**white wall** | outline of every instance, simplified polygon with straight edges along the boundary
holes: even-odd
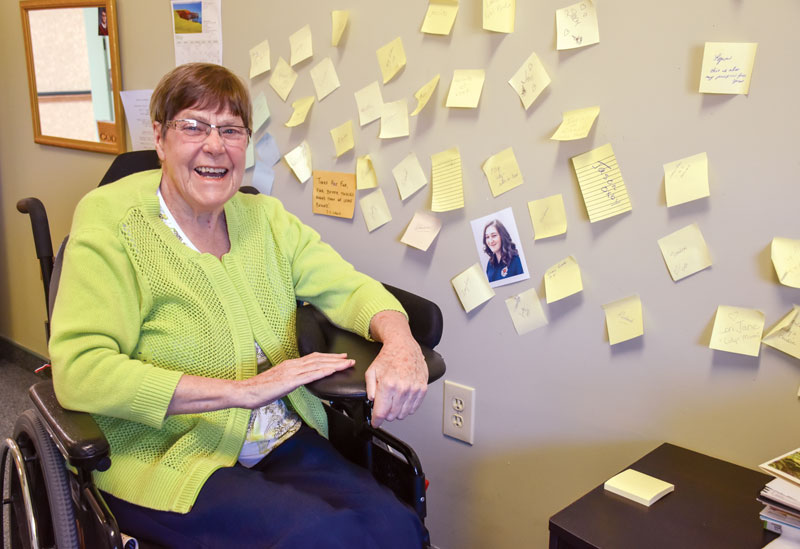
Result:
[[[721,304],[761,309],[770,326],[800,300],[800,291],[777,284],[767,248],[774,235],[800,239],[796,101],[799,4],[791,0],[763,3],[723,0],[648,3],[607,0],[598,2],[601,44],[567,52],[555,52],[555,11],[568,1],[517,2],[517,32],[508,36],[481,31],[480,2],[463,0],[451,37],[433,37],[418,32],[428,2],[347,0],[335,4],[310,0],[246,2],[227,0],[223,5],[224,64],[246,78],[249,48],[268,37],[274,62],[289,55],[288,36],[308,22],[314,35],[314,58],[294,68],[301,74],[286,104],[278,98],[262,75],[251,82],[253,93],[265,92],[273,116],[267,128],[284,154],[307,138],[317,170],[354,171],[356,156],[371,153],[394,220],[369,235],[359,210],[352,221],[311,214],[311,184],[300,185],[282,162],[276,166],[275,195],[364,272],[437,301],[445,314],[445,334],[439,349],[448,363],[447,378],[477,388],[476,443],[471,447],[441,435],[442,383],[434,384],[419,413],[389,429],[416,446],[430,480],[428,524],[435,544],[443,548],[546,547],[548,517],[664,440],[750,467],[796,446],[798,361],[764,346],[758,359],[708,349],[715,308]],[[106,157],[37,146],[3,126],[0,141],[3,225],[25,235],[10,200],[27,191],[24,181],[36,178],[38,193],[55,183],[72,185],[53,232],[66,232],[65,218],[79,196],[94,185]],[[494,299],[467,315],[448,281],[477,260],[468,220],[512,206],[531,274],[530,281],[499,288]],[[356,150],[336,160],[328,130],[352,118],[358,124],[353,92],[381,77],[374,50],[400,35],[409,63],[398,77],[381,88],[386,101],[407,98],[413,109],[413,93],[438,72],[442,78],[432,104],[411,121],[411,137],[381,142],[378,122],[356,130]],[[428,171],[430,154],[458,145],[463,161],[466,208],[440,215],[444,229],[428,253],[405,247],[398,240],[415,211],[430,206],[430,187],[401,203],[390,169],[412,150]],[[168,2],[118,0],[123,82],[126,89],[150,88],[174,64]],[[569,158],[609,142],[614,147],[634,208],[629,214],[590,225]],[[584,275],[584,293],[546,307],[551,325],[521,337],[514,330],[503,300],[533,286],[542,294],[542,275],[548,267],[571,253],[578,259]],[[750,96],[711,96],[696,93],[704,41],[759,42]],[[655,240],[694,221],[699,224],[712,252],[713,267],[676,284],[670,279]],[[711,198],[669,209],[665,208],[662,164],[703,151],[709,156]],[[645,337],[610,348],[606,340],[602,304],[639,292],[644,305]],[[567,236],[534,243],[526,201],[563,192],[569,224]],[[313,107],[307,124],[286,129],[293,99],[314,94],[308,70],[330,55],[343,86]],[[537,52],[554,82],[526,113],[507,81],[533,50]],[[493,199],[480,167],[487,157],[512,145],[526,183]],[[478,110],[456,111],[443,107],[453,69],[486,69],[486,81]],[[588,139],[560,144],[547,139],[561,121],[561,111],[599,104],[601,115]],[[28,345],[39,328],[14,295],[15,306],[1,327],[7,336]],[[350,9],[350,26],[339,49],[330,46],[330,9]],[[38,308],[36,286],[23,281],[5,258],[10,287],[24,286]],[[1,63],[21,79],[25,67],[17,59]],[[19,235],[20,244],[5,242],[5,255],[30,245]],[[18,111],[28,108],[19,89],[13,88]],[[15,11],[3,5],[4,29]]]

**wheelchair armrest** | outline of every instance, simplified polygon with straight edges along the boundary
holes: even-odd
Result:
[[[69,464],[79,469],[90,471],[95,470],[104,471],[110,466],[109,445],[104,435],[90,414],[82,412],[67,410],[61,407],[55,395],[51,379],[34,384],[29,390],[29,395],[56,445]]]
[[[357,399],[362,400],[366,399],[366,383],[364,377],[366,370],[380,351],[382,344],[378,342],[370,342],[355,334],[334,326],[322,313],[311,305],[297,307],[297,330],[298,348],[301,356],[313,352],[347,353],[348,357],[355,360],[354,367],[333,374],[325,378],[309,383],[306,387],[317,397],[326,400]],[[442,356],[431,348],[440,341],[443,323],[440,309],[431,301],[390,286],[385,287],[396,296],[408,313],[412,334],[419,343],[429,370],[429,384],[440,378],[445,374],[445,364]]]

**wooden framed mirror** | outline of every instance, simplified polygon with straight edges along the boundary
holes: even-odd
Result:
[[[35,143],[116,154],[125,152],[125,138],[120,93],[121,85],[115,0],[22,0],[20,4],[25,44]]]

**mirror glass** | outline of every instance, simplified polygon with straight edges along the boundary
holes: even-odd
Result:
[[[119,63],[114,0],[85,1],[53,0],[27,0],[20,3],[25,37],[35,141],[39,143],[117,154],[124,151],[124,129],[121,116]]]

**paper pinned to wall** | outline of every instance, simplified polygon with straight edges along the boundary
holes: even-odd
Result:
[[[792,310],[781,319],[772,327],[767,332],[762,339],[762,343],[781,351],[800,360],[800,306],[794,304]]]
[[[298,77],[296,73],[282,57],[280,57],[270,78],[269,84],[282,100],[285,101],[292,89]]]
[[[191,2],[177,0],[171,2],[173,26],[175,61],[176,66],[193,62],[202,62],[222,65],[221,0],[207,0]]]
[[[295,127],[305,122],[309,111],[314,103],[314,96],[309,96],[297,100],[292,103],[292,106],[294,110],[292,115],[289,120],[285,123],[286,127]]]
[[[327,57],[310,69],[310,73],[319,102],[335,90],[340,87],[340,82],[331,58]]]
[[[582,291],[583,289],[581,273],[578,263],[573,256],[569,256],[548,269],[544,276],[546,300],[548,304],[562,299]]]
[[[330,130],[331,135],[334,145],[337,158],[338,157],[354,148],[353,125],[352,120],[348,120],[348,121],[337,127]]]
[[[397,38],[381,47],[376,52],[383,79],[383,83],[385,84],[395,77],[406,64],[406,57],[401,38]]]
[[[532,222],[534,233],[534,239],[538,240],[567,233],[567,219],[562,194],[557,194],[545,198],[528,202],[528,207]]]
[[[362,190],[378,187],[377,175],[372,162],[371,156],[368,154],[357,158],[356,175],[357,190]]]
[[[517,93],[526,111],[546,87],[550,85],[551,80],[540,60],[537,54],[534,51],[519,68],[508,82]]]
[[[572,158],[573,163],[590,220],[592,223],[624,213],[633,209],[615,156],[611,145],[607,144],[603,146]]]
[[[391,170],[395,179],[401,199],[404,200],[426,185],[428,182],[427,178],[415,153],[413,151],[407,156]]]
[[[556,11],[557,50],[564,50],[577,48],[599,43],[599,29],[596,8],[592,0],[582,0],[582,1]]]
[[[270,70],[271,68],[270,51],[269,40],[265,40],[250,49],[249,53],[250,57],[250,67],[249,76],[251,79]]]
[[[270,112],[266,97],[262,91],[253,99],[252,106],[253,132],[258,131],[270,117]]]
[[[426,106],[433,94],[440,80],[440,74],[438,74],[414,93],[417,100],[417,106],[410,116],[415,116]]]
[[[441,229],[442,223],[438,218],[425,212],[419,211],[415,213],[400,241],[409,246],[419,249],[426,252]]]
[[[610,345],[614,345],[644,335],[643,323],[642,304],[639,295],[633,295],[602,306],[605,313],[607,331]]]
[[[598,115],[600,110],[598,106],[590,107],[563,112],[561,125],[551,137],[551,140],[565,141],[581,139],[587,137]]]
[[[131,90],[121,91],[120,95],[123,105],[124,112],[131,138],[131,144],[132,150],[150,150],[155,148],[152,122],[150,116],[149,105],[153,90],[151,89],[143,90]]]
[[[712,262],[708,248],[701,232],[697,224],[693,223],[658,240],[658,244],[673,281],[677,281],[712,266]]]
[[[379,138],[384,139],[404,137],[409,135],[409,123],[407,105],[407,101],[405,98],[400,100],[392,102],[384,103],[381,113],[381,126]]]
[[[515,21],[516,0],[483,0],[483,29],[495,32],[506,33],[514,33]]]
[[[464,205],[461,159],[459,149],[455,147],[431,156],[432,166],[432,203],[431,210],[435,212],[443,212],[465,207]]]
[[[535,330],[548,324],[548,321],[538,296],[534,288],[530,289],[509,298],[504,301],[518,335],[523,335],[531,331]]]
[[[382,189],[378,189],[361,198],[359,204],[369,233],[389,222],[392,218],[388,205],[383,194]]]
[[[345,10],[333,10],[331,13],[332,22],[331,45],[335,47],[339,45],[340,41],[348,23],[349,17],[349,11]]]
[[[512,146],[498,153],[492,156],[484,162],[482,168],[488,180],[492,194],[496,197],[524,183]]]
[[[451,283],[457,294],[463,308],[468,313],[475,308],[493,297],[496,294],[489,284],[485,274],[482,269],[480,263],[476,263],[452,279]]]
[[[667,207],[670,207],[710,196],[708,177],[708,155],[704,152],[663,165],[665,176],[665,190]]]
[[[313,194],[312,213],[351,219],[354,214],[356,189],[355,174],[314,170],[313,175]]]
[[[758,357],[760,350],[760,346],[765,319],[764,314],[760,311],[752,309],[720,305],[717,310],[709,346],[711,349]]]
[[[313,56],[313,51],[312,36],[310,26],[307,24],[294,33],[290,35],[289,39],[290,45],[290,65],[293,66]]]
[[[429,34],[442,35],[449,35],[452,29],[458,10],[459,4],[458,0],[429,0],[429,5],[421,28],[421,32]]]
[[[734,94],[748,94],[758,43],[735,43],[705,42],[699,89],[699,93]]]
[[[372,83],[355,92],[354,95],[359,115],[359,125],[363,126],[371,122],[380,118],[383,110],[383,100],[380,87],[377,81],[373,81]]]
[[[311,177],[312,171],[312,164],[310,146],[304,139],[301,144],[285,155],[285,159],[300,183],[305,183]]]
[[[786,238],[776,237],[772,239],[771,248],[771,257],[776,273],[781,284],[795,288],[800,288],[800,240]]]
[[[452,108],[476,108],[479,102],[485,78],[485,71],[481,69],[476,70],[454,70],[453,77],[446,102],[446,106]]]
[[[276,142],[270,133],[265,133],[255,145],[255,168],[251,182],[251,185],[257,189],[262,194],[269,195],[271,193],[274,181],[274,164],[280,160],[281,156]]]

